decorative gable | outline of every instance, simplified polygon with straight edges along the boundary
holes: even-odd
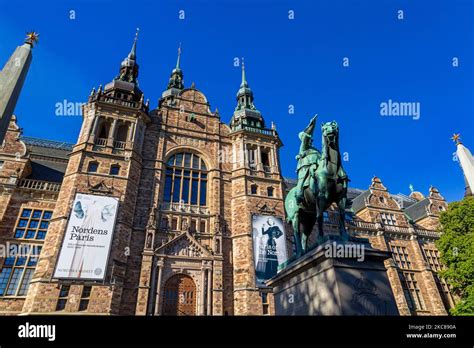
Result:
[[[369,188],[371,193],[368,198],[368,203],[372,206],[387,209],[400,210],[400,206],[391,196],[387,189],[383,184],[380,178],[373,176],[371,185]]]
[[[91,185],[90,188],[89,188],[91,192],[106,194],[108,194],[112,193],[112,190],[103,182],[105,181],[102,181],[97,184],[93,185]]]
[[[168,242],[159,247],[156,251],[157,254],[163,254],[169,256],[174,256],[193,257],[197,258],[204,257],[208,257],[212,254],[207,250],[191,235],[187,232],[184,232]]]
[[[429,190],[429,196],[430,200],[438,200],[445,201],[444,197],[441,195],[438,189],[432,186],[431,186]]]

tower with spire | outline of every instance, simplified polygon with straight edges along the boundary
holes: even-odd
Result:
[[[137,29],[134,40],[130,51],[128,54],[123,60],[120,65],[119,73],[110,83],[106,84],[103,90],[99,87],[99,94],[104,97],[108,97],[125,101],[130,103],[130,105],[143,105],[143,92],[140,90],[138,80],[139,70],[139,66],[137,62],[137,44],[139,29]]]
[[[271,215],[284,218],[284,201],[283,182],[280,170],[279,157],[279,149],[282,145],[275,127],[266,128],[264,119],[261,113],[254,104],[254,95],[247,80],[245,66],[242,62],[242,75],[240,87],[236,96],[237,104],[230,123],[231,131],[229,135],[233,146],[234,156],[231,179],[232,190],[231,197],[231,208],[234,213],[231,220],[234,263],[233,267],[234,277],[234,314],[250,314],[257,315],[262,314],[261,306],[255,305],[262,302],[261,291],[256,282],[254,259],[252,253],[245,253],[241,250],[253,250],[253,240],[249,232],[253,230],[252,219],[253,215]]]
[[[130,301],[136,301],[136,296],[133,289],[138,282],[137,274],[130,275],[127,270],[133,269],[132,263],[139,263],[141,250],[135,249],[131,242],[132,238],[132,227],[131,222],[135,216],[136,200],[142,168],[142,154],[146,125],[150,122],[149,103],[144,101],[144,96],[138,85],[137,41],[138,29],[131,50],[120,65],[119,74],[103,88],[93,89],[87,102],[82,109],[83,121],[77,142],[70,155],[67,170],[68,175],[63,179],[59,200],[71,203],[77,193],[114,197],[119,200],[119,205],[109,258],[111,260],[104,271],[104,276],[107,281],[113,281],[114,286],[101,288],[101,295],[110,314],[120,313],[120,308]],[[24,308],[25,312],[37,312],[44,302],[38,294],[54,291],[58,284],[51,281],[54,269],[54,260],[58,257],[59,249],[52,246],[45,246],[53,257],[45,262],[36,270],[42,274],[41,279],[31,287],[37,288],[30,303]],[[65,220],[61,218],[50,223],[48,233],[56,240],[63,240],[66,228]],[[71,214],[72,206],[68,204],[57,205],[55,212],[58,216],[65,217]]]
[[[254,98],[253,93],[247,81],[246,77],[245,68],[245,64],[242,60],[242,78],[239,90],[238,90],[236,98],[237,100],[237,105],[233,114],[230,125],[232,130],[242,129],[246,127],[250,127],[260,129],[264,129],[265,125],[264,120],[261,114],[257,109],[254,104]]]
[[[455,142],[457,148],[456,150],[456,154],[463,172],[465,183],[465,196],[472,196],[474,191],[474,158],[468,148],[462,144],[460,134],[454,134],[451,139]]]
[[[181,43],[178,48],[178,52],[176,65],[171,74],[168,82],[167,89],[163,92],[162,97],[164,99],[169,99],[169,97],[174,97],[178,95],[184,88],[183,72],[180,66],[181,55],[182,49],[181,50]]]
[[[0,145],[2,144],[9,124],[22,88],[32,60],[32,48],[38,41],[39,34],[33,32],[28,33],[24,44],[16,48],[16,49],[0,72]]]
[[[120,74],[115,79],[135,84],[137,84],[138,71],[139,67],[136,61],[136,48],[138,37],[139,30],[137,27],[135,38],[130,52],[126,58],[122,61],[120,69]]]

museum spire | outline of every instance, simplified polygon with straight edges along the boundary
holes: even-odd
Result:
[[[245,65],[243,58],[242,60],[242,79],[240,87],[237,94],[237,100],[238,104],[236,108],[236,110],[244,109],[255,110],[257,110],[256,109],[253,103],[254,97],[253,98],[253,93],[249,86],[246,78]]]
[[[131,50],[128,56],[128,59],[132,59],[135,60],[136,56],[136,46],[138,38],[139,28],[137,28],[137,29],[134,40]]]
[[[96,93],[94,88],[88,100],[92,101],[106,97],[106,102],[112,102],[133,107],[142,108],[147,111],[148,109],[148,103],[144,101],[144,96],[142,91],[140,90],[138,80],[139,70],[139,66],[137,62],[137,46],[139,29],[137,28],[131,49],[120,65],[120,70],[118,75],[110,82],[106,84],[104,88],[100,87]]]
[[[248,84],[246,80],[245,69],[245,64],[243,60],[242,61],[242,81],[240,86],[241,88],[246,87],[248,87]]]
[[[38,41],[38,34],[34,32],[29,32],[23,45],[17,47],[16,49],[0,72],[0,144],[2,144],[18,99],[32,60],[32,52],[31,50]]]
[[[120,69],[120,73],[117,79],[128,82],[133,83],[137,83],[137,81],[139,66],[136,61],[136,51],[139,29],[138,27],[137,29],[132,47],[129,53],[126,58],[122,61]]]
[[[245,126],[255,128],[264,128],[264,120],[260,112],[256,108],[254,104],[254,98],[253,93],[248,83],[246,76],[245,64],[242,58],[241,71],[241,82],[240,87],[237,93],[237,105],[231,120],[231,129],[240,129]]]
[[[180,70],[180,65],[181,49],[181,42],[178,48],[178,54],[177,61],[175,69],[178,70]]]
[[[171,74],[168,84],[167,89],[177,89],[181,90],[184,88],[183,77],[183,73],[180,67],[181,54],[182,50],[181,47],[181,43],[178,48],[178,53],[176,65]]]

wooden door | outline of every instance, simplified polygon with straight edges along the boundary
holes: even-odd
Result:
[[[164,286],[163,303],[163,315],[196,315],[196,287],[194,282],[191,277],[181,274],[170,277]]]

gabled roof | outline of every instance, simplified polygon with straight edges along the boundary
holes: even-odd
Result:
[[[362,209],[366,206],[365,201],[367,197],[371,194],[371,190],[367,189],[357,196],[352,200],[352,211],[355,213]]]
[[[32,171],[28,178],[30,179],[54,182],[62,182],[64,174],[68,165],[69,154],[72,150],[74,144],[30,137],[21,137],[21,141],[25,143],[28,152],[30,156]]]
[[[63,156],[66,158],[67,154],[72,151],[74,144],[69,143],[50,140],[39,138],[23,136],[20,139],[25,143],[30,151],[38,151],[39,153],[44,152],[42,153],[48,154],[59,156]],[[47,153],[45,149],[49,149]],[[51,154],[51,150],[54,150]]]

